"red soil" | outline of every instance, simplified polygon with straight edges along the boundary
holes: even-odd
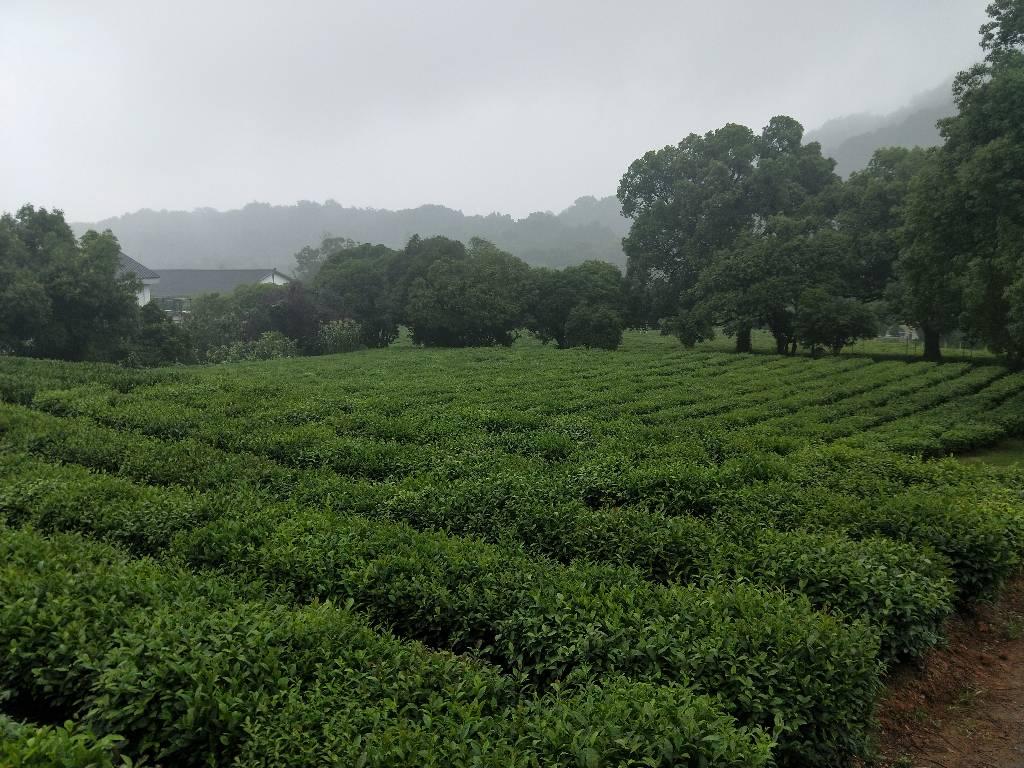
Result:
[[[1007,585],[997,603],[980,605],[973,614],[952,618],[947,629],[948,645],[931,653],[919,667],[897,670],[879,710],[881,766],[896,768],[1024,768],[1024,576]]]

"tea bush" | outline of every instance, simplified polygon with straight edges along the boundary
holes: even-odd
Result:
[[[883,664],[921,654],[940,640],[942,622],[954,607],[991,594],[1019,568],[1024,547],[1024,484],[1016,473],[960,464],[946,455],[985,447],[1024,430],[1024,375],[995,365],[906,363],[851,356],[818,360],[683,350],[659,337],[630,333],[615,354],[518,343],[507,349],[423,350],[403,346],[330,357],[148,371],[0,358],[0,514],[9,526],[76,532],[158,560],[131,563],[123,554],[72,538],[3,533],[18,553],[2,573],[3,647],[15,649],[0,685],[76,725],[46,735],[84,745],[120,734],[112,759],[246,763],[409,765],[845,765],[863,753]]]
[[[697,764],[764,766],[770,759],[771,739],[757,730],[738,728],[710,700],[678,687],[641,687],[611,678],[577,696],[553,692],[538,698],[520,695],[511,681],[479,663],[429,651],[373,632],[346,610],[320,604],[294,609],[252,598],[228,582],[142,561],[130,562],[115,551],[68,536],[46,541],[35,533],[0,529],[0,620],[0,639],[10,652],[1,683],[56,709],[77,712],[87,733],[106,734],[93,746],[78,736],[47,733],[48,742],[102,751],[123,740],[126,751],[169,765],[225,764],[239,756],[241,764],[266,764],[267,755],[284,754],[282,735],[297,742],[286,764],[315,764],[347,755],[346,765],[576,766],[583,755],[611,764],[678,765],[683,758]],[[330,738],[298,737],[295,728],[319,722],[329,725]],[[12,748],[23,757],[33,745],[23,738]]]

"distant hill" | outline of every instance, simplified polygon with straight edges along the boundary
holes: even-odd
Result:
[[[424,236],[442,235],[465,241],[474,236],[483,237],[532,264],[560,267],[594,259],[625,265],[620,243],[631,223],[621,216],[617,198],[582,197],[561,213],[539,212],[517,220],[506,214],[472,215],[434,204],[398,211],[344,207],[333,201],[321,203],[303,201],[293,205],[249,204],[238,210],[155,211],[146,209],[97,222],[72,225],[78,235],[89,228],[113,230],[125,252],[152,268],[235,268],[255,265],[276,267],[289,272],[294,266],[293,255],[306,245],[317,245],[325,234],[349,238],[361,242],[381,243],[400,249],[414,233]]]
[[[630,222],[621,216],[619,201],[613,196],[598,198],[587,195],[559,213],[537,212],[518,220],[506,214],[470,215],[436,204],[400,210],[345,207],[332,200],[322,203],[302,201],[294,205],[273,205],[255,202],[236,210],[222,211],[207,208],[190,211],[142,210],[97,222],[72,224],[78,235],[90,228],[113,230],[126,253],[152,268],[234,268],[270,265],[289,272],[294,266],[293,255],[306,245],[317,245],[325,234],[401,248],[414,233],[424,236],[442,235],[465,241],[474,236],[483,237],[532,264],[561,267],[593,259],[626,265],[620,239],[628,232]],[[866,166],[876,148],[887,146],[934,146],[941,142],[935,122],[956,112],[949,83],[914,98],[906,107],[886,115],[863,113],[832,119],[806,136],[809,141],[820,141],[825,154],[837,160],[837,170],[843,177]]]
[[[887,146],[924,147],[939,145],[941,140],[936,124],[938,120],[956,113],[951,90],[951,82],[916,97],[907,106],[887,115],[860,113],[830,120],[818,129],[808,133],[807,140],[821,142],[824,155],[833,157],[837,162],[837,172],[844,177],[865,167],[876,149]]]

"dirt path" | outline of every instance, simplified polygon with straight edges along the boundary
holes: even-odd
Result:
[[[1024,578],[1019,578],[1007,587],[997,604],[980,608],[974,616],[956,618],[949,623],[949,646],[931,654],[920,669],[903,669],[897,674],[880,709],[882,766],[901,768],[1024,768]]]

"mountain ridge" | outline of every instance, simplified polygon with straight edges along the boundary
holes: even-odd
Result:
[[[562,267],[593,259],[626,265],[620,242],[630,227],[615,197],[582,196],[561,212],[535,212],[517,220],[508,214],[469,215],[444,205],[430,204],[400,210],[346,207],[331,199],[324,202],[300,201],[290,206],[256,202],[226,212],[204,207],[186,211],[142,209],[92,223],[71,224],[77,235],[90,228],[113,230],[125,252],[153,268],[235,268],[261,264],[291,271],[295,253],[329,235],[401,248],[414,233],[424,237],[440,235],[465,241],[473,237],[483,237],[535,266]],[[824,154],[837,160],[837,173],[845,177],[865,167],[876,149],[886,146],[933,146],[942,142],[936,126],[937,119],[956,113],[948,80],[943,85],[914,97],[906,106],[887,114],[856,113],[835,118],[807,133],[807,141],[820,141]]]
[[[821,142],[823,153],[837,161],[836,172],[845,177],[866,167],[876,149],[887,146],[924,147],[937,146],[942,142],[936,123],[942,118],[956,114],[957,109],[952,97],[952,78],[935,88],[917,95],[904,107],[886,114],[856,113],[831,119],[818,128],[807,133],[807,140]]]
[[[465,241],[473,237],[483,237],[532,264],[559,267],[594,259],[625,265],[620,243],[629,226],[615,197],[582,196],[560,213],[536,212],[518,220],[507,214],[469,215],[435,203],[399,210],[345,207],[330,199],[322,203],[302,201],[290,206],[255,202],[226,212],[207,208],[181,211],[143,209],[92,223],[74,223],[76,235],[90,228],[112,230],[127,253],[153,268],[227,268],[259,263],[291,269],[294,254],[306,245],[316,245],[326,234],[401,248],[414,233],[424,237],[441,235]]]

